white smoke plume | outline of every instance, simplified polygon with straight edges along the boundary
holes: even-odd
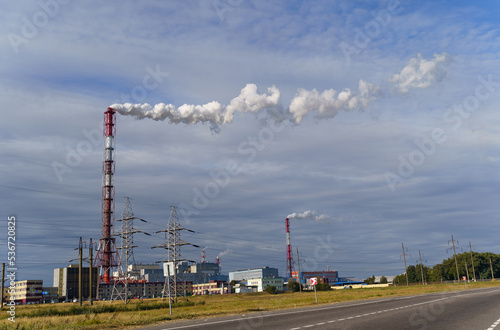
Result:
[[[346,111],[365,108],[369,102],[374,101],[380,90],[379,86],[360,80],[359,83],[359,95],[349,89],[345,89],[339,93],[333,89],[326,90],[320,93],[315,89],[311,91],[299,89],[296,95],[292,100],[289,108],[295,122],[300,123],[304,116],[310,112],[317,112],[316,118],[330,118],[335,116],[339,111],[344,110]]]
[[[239,96],[232,99],[229,105],[225,106],[215,101],[202,105],[191,105],[185,104],[177,108],[174,105],[161,103],[153,106],[149,104],[133,104],[129,103],[121,104],[114,104],[109,106],[121,114],[132,116],[138,119],[149,118],[158,121],[162,121],[168,119],[170,123],[176,124],[183,123],[189,125],[200,123],[209,123],[213,131],[217,130],[219,126],[232,122],[235,111],[258,113],[260,110],[273,108],[279,104],[280,96],[279,90],[273,86],[268,88],[269,95],[258,93],[256,84],[247,84],[241,91]]]
[[[313,220],[319,222],[319,221],[323,222],[327,222],[327,223],[333,220],[334,220],[331,216],[324,214],[320,214],[319,216],[315,210],[307,210],[301,213],[292,213],[287,216],[288,219],[307,220]]]
[[[160,103],[153,106],[149,104],[114,104],[110,106],[122,115],[132,116],[138,119],[149,118],[158,121],[167,120],[171,123],[176,124],[183,123],[189,125],[200,123],[208,123],[213,131],[218,132],[221,126],[231,122],[236,112],[245,113],[249,112],[256,114],[265,110],[272,112],[282,120],[289,120],[298,125],[307,114],[313,113],[317,119],[331,118],[343,111],[361,110],[365,108],[382,94],[379,86],[360,79],[357,92],[347,88],[339,92],[333,89],[329,89],[324,91],[299,89],[287,109],[283,109],[280,102],[280,91],[274,86],[269,87],[266,93],[260,94],[256,84],[248,84],[241,90],[239,95],[231,100],[227,106],[214,101],[201,105],[184,105],[177,107],[171,104]],[[450,56],[445,53],[435,54],[433,59],[427,60],[420,55],[410,60],[409,64],[402,69],[400,73],[393,75],[389,82],[397,92],[405,93],[414,88],[424,88],[442,80],[446,73],[445,66],[450,62]]]
[[[434,54],[434,58],[429,60],[424,59],[421,54],[417,54],[417,58],[412,58],[409,63],[402,69],[400,73],[394,75],[389,81],[395,88],[398,92],[407,93],[412,88],[426,88],[437,82],[441,81],[445,77],[446,73],[445,66],[449,64],[451,58],[449,54],[444,53],[442,54]]]
[[[232,250],[228,249],[228,250],[223,251],[219,253],[217,257],[221,258],[222,256],[232,253]]]

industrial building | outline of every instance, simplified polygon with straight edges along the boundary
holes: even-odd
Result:
[[[228,285],[226,281],[217,281],[211,280],[210,282],[206,283],[197,284],[193,284],[193,295],[205,295],[222,294],[226,294],[230,291],[228,287]]]
[[[235,281],[238,282],[251,279],[266,278],[278,278],[279,276],[277,268],[265,267],[253,269],[240,270],[233,272],[229,272],[229,282]]]
[[[34,303],[36,304],[43,303],[43,280],[25,280],[23,281],[18,281],[14,282],[14,293],[11,292],[11,286],[9,286],[5,292],[7,293],[5,296],[5,301],[13,301],[17,304],[29,304]]]
[[[71,301],[75,299],[79,299],[79,264],[74,265],[70,265],[64,268],[58,268],[54,269],[53,286],[58,288],[58,292],[59,300]],[[82,299],[89,299],[89,271],[90,273],[89,267],[82,267]],[[98,268],[92,268],[92,296],[95,297],[98,280]]]
[[[127,284],[128,290],[128,297],[135,298],[156,298],[168,295],[167,291],[163,292],[165,286],[164,282],[132,282]],[[115,284],[101,284],[99,287],[99,291],[98,300],[120,299],[117,292],[123,292],[124,283],[117,283],[114,291]],[[191,295],[193,291],[193,284],[190,282],[177,282],[177,292],[182,293],[187,296]]]
[[[279,277],[280,278],[276,277],[277,278],[264,278],[250,279],[246,282],[246,286],[252,288],[252,289],[256,288],[254,292],[261,292],[265,291],[267,287],[273,286],[275,287],[277,291],[283,291],[284,287],[284,283],[283,278]]]
[[[301,272],[301,276],[300,276],[302,285],[303,284],[309,284],[311,278],[319,278],[321,283],[324,283],[332,285],[336,282],[340,281],[339,280],[337,271],[333,271],[327,270],[329,271],[315,271]],[[298,277],[298,273],[297,271],[293,271],[292,273],[292,277],[298,282],[299,281]]]

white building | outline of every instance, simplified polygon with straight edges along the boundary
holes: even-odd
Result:
[[[276,287],[277,292],[278,291],[283,291],[283,278],[259,278],[255,279],[251,279],[247,281],[247,287],[257,288],[256,292],[262,292],[266,290],[266,288],[272,286]]]

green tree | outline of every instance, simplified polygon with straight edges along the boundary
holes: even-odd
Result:
[[[316,285],[316,290],[319,291],[327,291],[331,290],[331,288],[329,284],[327,283],[320,283]]]
[[[364,283],[371,284],[375,284],[375,276],[372,276],[364,280]]]
[[[296,292],[300,291],[300,284],[294,281],[290,280],[289,279],[287,286],[288,290],[292,292]]]
[[[380,283],[383,284],[387,284],[388,282],[387,277],[383,276],[380,278]]]
[[[276,294],[277,292],[276,287],[274,286],[270,286],[266,287],[265,291],[270,294]]]

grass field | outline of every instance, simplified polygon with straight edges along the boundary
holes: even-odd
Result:
[[[178,305],[173,307],[173,316],[169,315],[168,300],[147,299],[142,302],[135,300],[126,305],[121,302],[97,302],[91,307],[87,301],[82,308],[75,303],[16,306],[15,322],[9,321],[8,308],[4,307],[0,315],[0,329],[118,329],[129,328],[171,320],[188,319],[235,314],[245,314],[258,311],[264,311],[315,305],[314,292],[303,292],[301,293],[288,293],[272,295],[265,293],[258,293],[200,296],[179,299]],[[466,288],[463,284],[437,284],[421,286],[411,286],[339,290],[318,292],[318,304],[334,303],[348,301],[422,294],[427,293],[489,287],[500,287],[500,281],[488,282],[468,283]]]

